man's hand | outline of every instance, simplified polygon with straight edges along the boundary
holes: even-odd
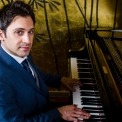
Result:
[[[82,119],[89,119],[90,118],[90,114],[83,110],[79,108],[78,109],[76,105],[66,105],[68,106],[64,106],[59,108],[58,109],[61,115],[62,119],[66,120],[67,121],[80,122],[84,120]]]
[[[81,82],[77,79],[68,78],[66,77],[62,77],[61,80],[62,85],[71,91],[75,91],[75,87],[78,86],[82,86]]]

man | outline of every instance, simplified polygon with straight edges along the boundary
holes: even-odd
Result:
[[[68,121],[72,121],[76,122],[81,121],[78,119],[88,119],[90,115],[86,112],[82,110],[75,105],[70,105],[64,106],[50,110],[48,110],[48,86],[59,87],[61,83],[65,86],[71,90],[73,90],[72,85],[80,85],[79,81],[75,79],[71,79],[63,77],[61,79],[60,77],[44,73],[36,66],[34,64],[31,59],[29,55],[33,42],[34,32],[35,18],[34,14],[29,5],[28,5],[21,1],[17,1],[4,6],[0,11],[0,39],[1,43],[0,50],[0,122],[56,122],[61,119]],[[24,69],[23,60],[24,62],[27,58],[26,63],[29,68],[31,73],[27,72],[27,69]]]

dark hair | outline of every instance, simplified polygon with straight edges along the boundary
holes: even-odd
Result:
[[[16,16],[24,16],[22,17],[30,16],[32,18],[34,25],[35,23],[35,15],[31,7],[32,6],[30,6],[22,1],[16,1],[14,2],[13,2],[4,6],[0,11],[0,29],[4,31],[5,34],[6,32],[7,27],[11,24],[11,23]]]

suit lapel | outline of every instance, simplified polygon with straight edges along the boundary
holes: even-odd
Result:
[[[13,73],[14,71],[16,76],[17,75],[24,81],[22,82],[28,83],[28,84],[39,92],[41,93],[39,88],[35,82],[35,79],[32,77],[34,76],[32,76],[28,73],[24,70],[26,69],[22,69],[24,68],[14,59],[9,55],[0,47],[0,59],[6,66],[7,67],[11,69],[12,69]]]

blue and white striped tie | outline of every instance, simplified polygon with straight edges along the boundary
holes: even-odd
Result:
[[[28,61],[26,58],[22,63],[21,63],[24,69],[32,75],[32,72],[29,66]]]

